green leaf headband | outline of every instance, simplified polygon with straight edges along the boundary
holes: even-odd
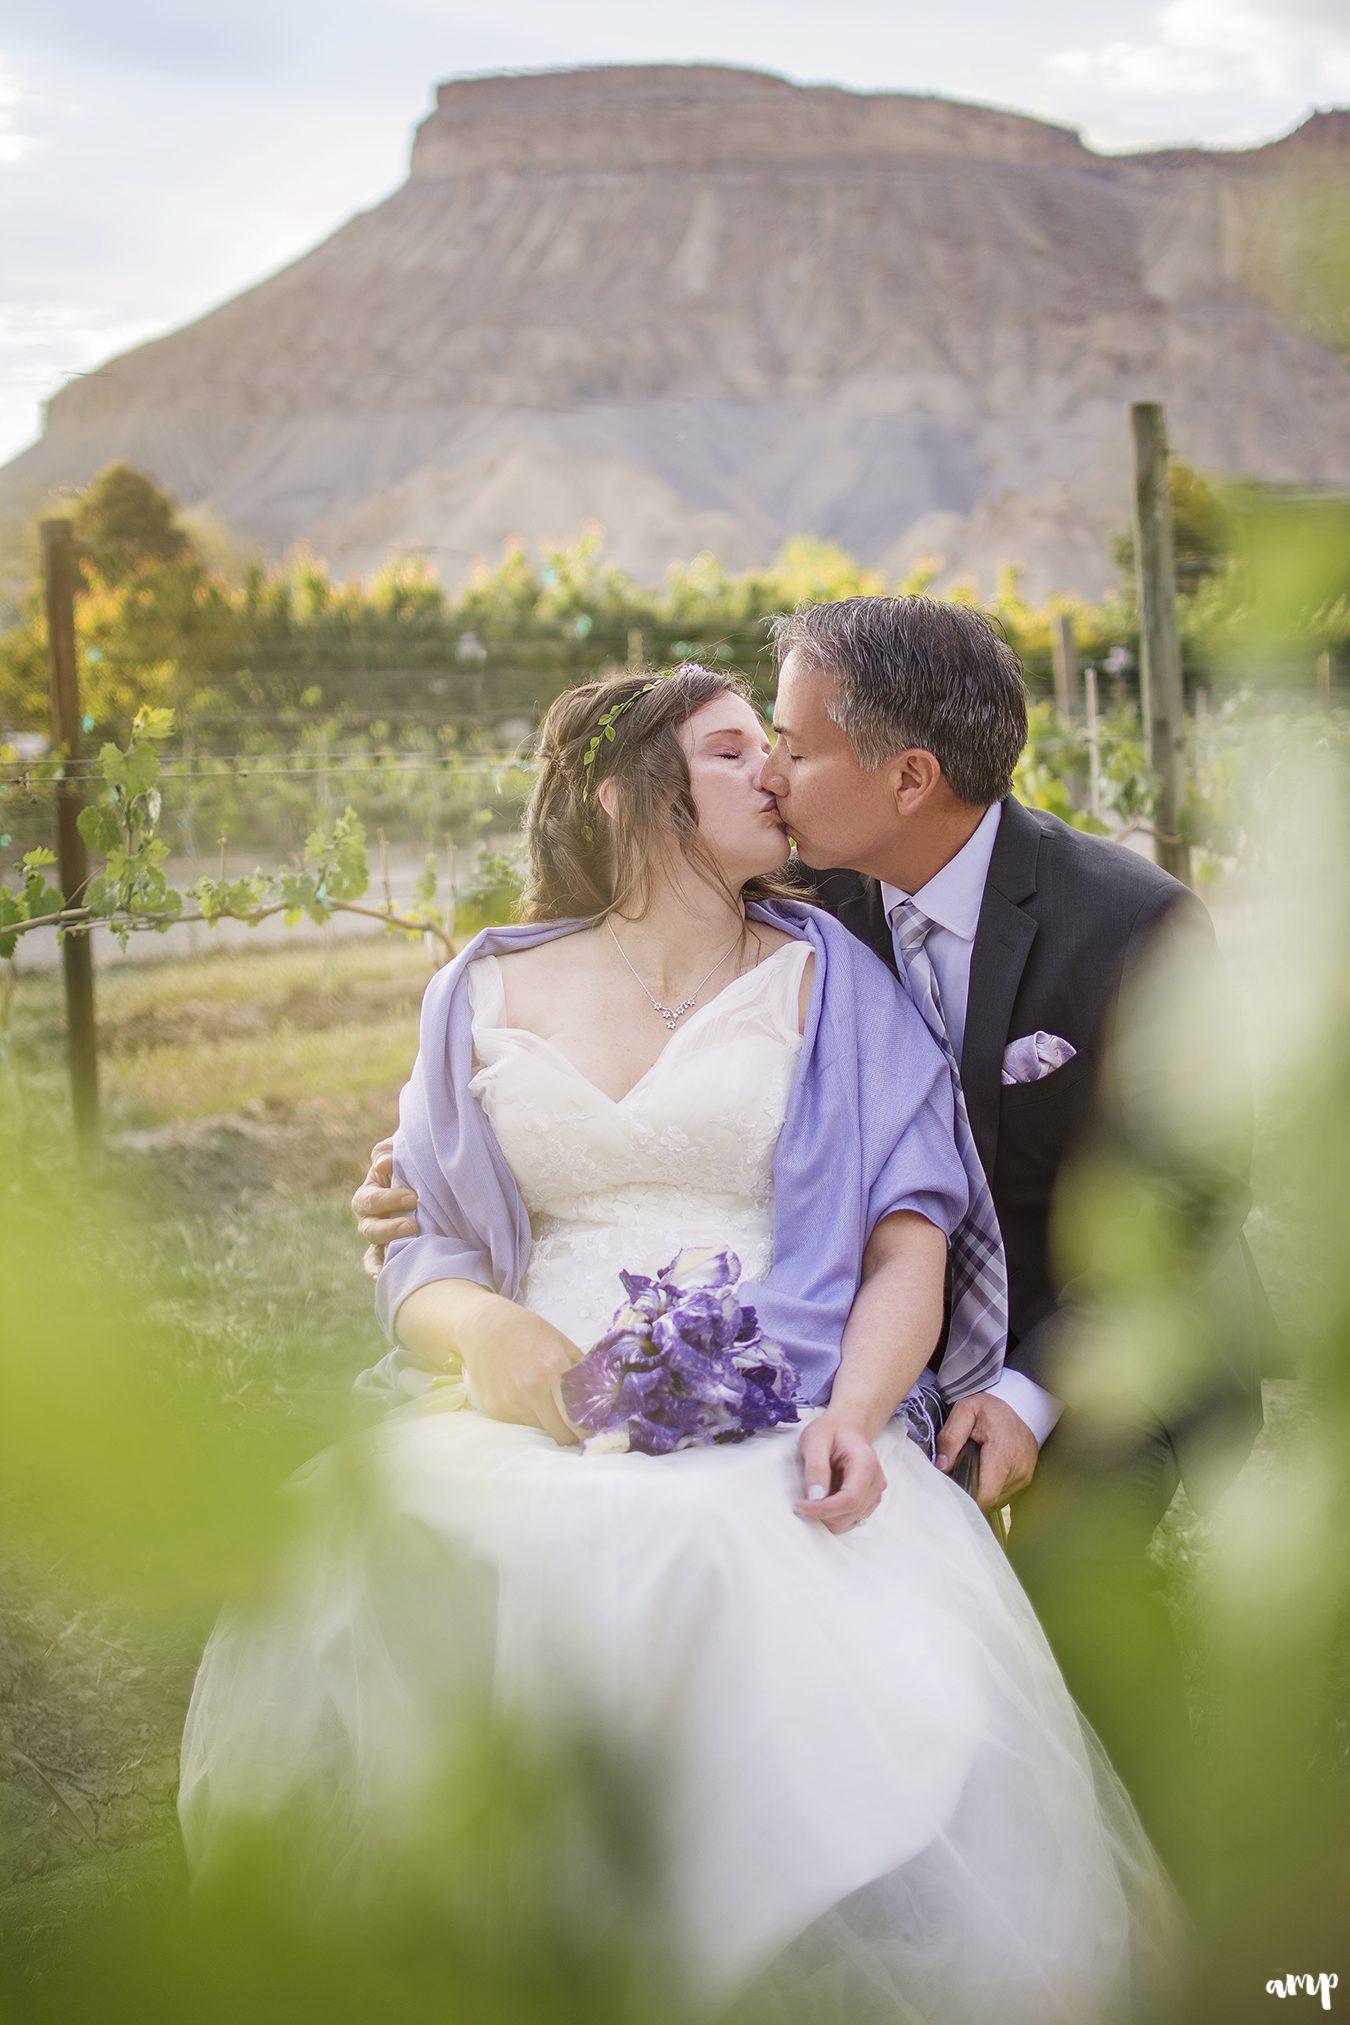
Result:
[[[664,672],[643,686],[623,701],[610,707],[600,718],[583,756],[583,805],[590,807],[595,805],[594,782],[594,766],[603,742],[614,742],[616,721],[644,696],[665,681],[698,666],[693,663],[682,663],[678,667]],[[582,835],[588,846],[594,843],[593,828],[589,820],[583,824]]]

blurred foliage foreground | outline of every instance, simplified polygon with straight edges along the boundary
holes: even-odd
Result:
[[[583,1723],[552,1737],[512,1727],[488,1707],[454,1733],[411,1806],[386,1823],[360,1874],[316,1876],[313,1821],[332,1795],[297,1796],[284,1816],[243,1823],[207,1886],[190,1899],[167,1812],[173,1752],[196,1657],[219,1602],[263,1597],[297,1542],[280,1482],[342,1428],[337,1387],[373,1350],[358,1280],[335,1306],[330,1286],[352,1249],[331,1206],[319,1243],[304,1202],[273,1200],[250,1225],[219,1200],[201,1226],[195,1306],[161,1239],[168,1206],[184,1185],[171,1156],[154,1187],[114,1181],[85,1195],[45,1156],[4,1201],[0,1467],[15,1612],[0,1644],[5,1814],[21,1830],[34,1795],[89,1864],[98,1856],[98,1817],[81,1793],[80,1738],[48,1733],[22,1679],[76,1665],[81,1631],[115,1609],[121,1642],[87,1672],[83,1722],[96,1732],[147,1665],[163,1684],[160,1704],[121,1769],[125,1782],[158,1779],[161,1816],[111,1849],[91,1884],[64,1899],[39,1870],[0,1899],[0,1993],[25,2021],[352,2019],[654,2024],[688,2014],[666,1947],[651,1792]],[[1344,1166],[1350,1119],[1350,796],[1338,754],[1289,742],[1254,752],[1246,815],[1259,846],[1225,907],[1244,1006],[1257,1104],[1261,1254],[1298,1376],[1274,1388],[1281,1422],[1202,1528],[1183,1513],[1171,1531],[1171,1593],[1184,1606],[1198,1747],[1181,1822],[1195,1947],[1190,1987],[1146,2025],[1197,2025],[1268,2017],[1273,1978],[1350,1972],[1343,1955],[1350,1873],[1347,1637],[1350,1625],[1350,1254],[1344,1239]],[[1110,1235],[1095,1261],[1109,1291],[1078,1345],[1104,1417],[1141,1368],[1197,1357],[1222,1321],[1198,1292],[1146,1166],[1097,1158],[1065,1188],[1063,1243],[1074,1251],[1079,1210],[1090,1196]],[[1244,1131],[1236,1087],[1204,1016],[1158,985],[1164,1039],[1137,1140],[1178,1158]],[[247,1361],[261,1326],[276,1328],[280,1364],[300,1346],[326,1374],[322,1407],[280,1409]],[[1143,1754],[1138,1797],[1147,1815],[1178,1776],[1175,1761]],[[237,1364],[203,1356],[202,1341],[243,1315]],[[335,1490],[377,1528],[379,1511],[356,1465]],[[44,1588],[74,1599],[73,1623],[39,1636]],[[1133,1678],[1124,1718],[1150,1734],[1149,1692]],[[260,1258],[271,1258],[265,1304],[257,1284]]]

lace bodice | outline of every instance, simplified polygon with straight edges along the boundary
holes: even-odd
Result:
[[[800,941],[780,949],[683,1020],[647,1074],[617,1103],[597,1087],[553,1044],[526,1030],[507,1026],[500,968],[494,956],[482,957],[468,969],[477,1068],[471,1083],[517,1180],[531,1220],[533,1243],[521,1298],[585,1348],[603,1332],[622,1297],[619,1268],[653,1272],[687,1244],[727,1245],[740,1255],[746,1277],[761,1278],[772,1264],[773,1156],[801,1046],[798,1022],[800,983],[811,945]]]

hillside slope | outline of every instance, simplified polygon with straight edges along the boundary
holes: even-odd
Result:
[[[614,558],[646,577],[705,546],[735,566],[766,558],[787,533],[812,532],[896,568],[925,548],[987,579],[998,560],[1024,562],[1030,586],[1099,590],[1111,574],[1104,536],[1127,518],[1126,403],[1164,398],[1177,451],[1207,470],[1313,484],[1350,484],[1350,374],[1315,288],[1316,231],[1292,224],[1350,198],[1350,113],[1319,114],[1286,140],[1248,153],[1099,157],[1064,128],[935,99],[798,87],[756,72],[668,67],[550,73],[449,83],[416,137],[408,183],[286,269],[191,325],[74,382],[50,402],[44,437],[0,474],[0,502],[28,504],[125,457],[273,553],[306,539],[342,574],[369,570],[396,548],[424,547],[449,582],[507,537],[565,539],[598,518]]]

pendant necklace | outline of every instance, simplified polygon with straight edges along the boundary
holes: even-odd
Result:
[[[625,952],[607,916],[605,925],[621,957],[652,1006],[664,1021],[668,1032],[674,1033],[679,1019],[694,1008],[699,992],[740,943],[743,930],[720,956],[687,997],[674,1007],[668,1007],[657,999],[643,981]]]

